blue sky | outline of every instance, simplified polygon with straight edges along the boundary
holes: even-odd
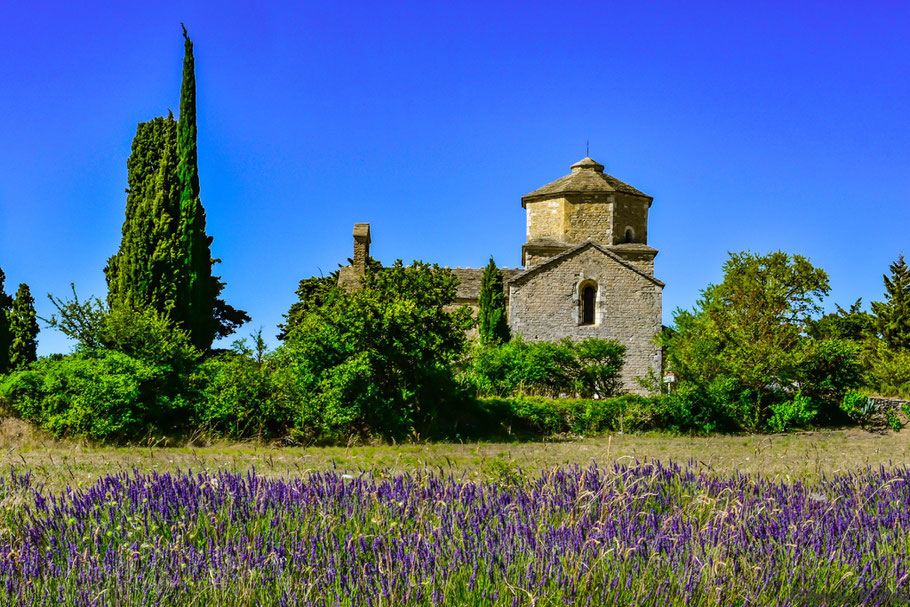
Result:
[[[451,2],[223,3],[3,3],[0,7],[0,116],[0,265],[7,273],[7,291],[24,281],[32,286],[41,316],[51,314],[46,294],[65,295],[74,281],[81,296],[106,294],[102,267],[118,247],[125,202],[126,162],[137,123],[178,109],[182,54],[181,21],[186,23],[196,48],[201,194],[228,301],[253,316],[241,336],[261,326],[273,337],[300,278],[331,271],[351,255],[353,222],[372,223],[373,255],[384,262],[416,258],[451,266],[481,267],[491,253],[502,266],[518,267],[526,224],[519,197],[569,172],[590,139],[591,153],[610,173],[653,196],[648,243],[659,249],[655,274],[666,282],[663,319],[669,324],[674,307],[691,307],[706,284],[719,279],[728,250],[785,251],[806,255],[831,275],[829,306],[882,298],[882,274],[907,244],[910,213],[910,3]],[[70,349],[62,335],[46,329],[39,337],[41,354]]]

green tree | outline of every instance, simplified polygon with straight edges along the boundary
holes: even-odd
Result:
[[[162,313],[176,316],[186,298],[181,287],[186,283],[182,249],[177,233],[180,214],[179,197],[179,183],[177,177],[177,123],[170,113],[167,118],[160,117],[138,125],[130,156],[127,162],[128,180],[126,215],[122,230],[122,238],[118,253],[110,258],[105,271],[108,287],[108,302],[110,306],[150,307]]]
[[[316,435],[345,437],[350,434],[377,434],[400,439],[412,428],[427,428],[456,390],[451,364],[463,354],[466,342],[465,331],[472,323],[470,310],[464,306],[451,313],[445,308],[454,302],[457,279],[450,271],[420,262],[405,268],[399,259],[392,267],[366,274],[361,290],[333,297],[306,315],[277,355],[285,374],[292,371],[303,406],[297,428],[308,428]]]
[[[876,329],[875,317],[867,312],[862,311],[862,298],[858,298],[847,310],[836,304],[836,311],[825,315],[809,324],[808,334],[815,339],[841,339],[861,342],[873,335]]]
[[[483,273],[479,297],[478,322],[479,335],[481,343],[487,344],[504,343],[510,339],[510,331],[508,326],[503,289],[503,277],[492,256]]]
[[[890,265],[891,276],[884,275],[885,293],[885,301],[872,303],[872,310],[875,315],[878,330],[887,347],[895,351],[910,350],[910,272],[902,254],[897,261]]]
[[[170,116],[139,124],[128,163],[128,199],[120,249],[108,262],[105,272],[109,288],[108,303],[113,308],[123,304],[129,309],[151,308],[168,316],[190,333],[193,344],[201,350],[207,350],[216,336],[227,336],[249,319],[246,313],[226,304],[219,296],[225,285],[218,276],[212,276],[212,266],[220,261],[212,258],[210,248],[212,239],[205,233],[205,212],[200,202],[197,162],[195,90],[193,46],[184,29],[185,49],[179,123]]]
[[[327,276],[311,277],[300,280],[296,293],[298,300],[290,308],[288,313],[284,315],[285,323],[277,325],[280,331],[277,338],[282,341],[286,340],[291,333],[298,327],[307,314],[325,304],[328,300],[337,290],[337,271]]]
[[[10,356],[10,367],[14,369],[20,369],[37,360],[37,337],[39,330],[36,311],[34,305],[34,300],[26,283],[20,283],[10,314],[10,331],[11,335]]]
[[[10,369],[10,351],[12,339],[10,324],[10,312],[13,301],[11,297],[6,294],[4,289],[5,273],[0,268],[0,375],[7,373]]]
[[[177,138],[177,174],[180,186],[180,220],[178,229],[181,248],[185,253],[185,265],[187,277],[185,310],[180,311],[178,318],[188,330],[193,344],[201,350],[208,350],[216,336],[228,336],[250,318],[245,312],[232,307],[219,297],[225,285],[218,276],[212,276],[212,266],[221,261],[212,257],[210,248],[213,239],[206,234],[206,214],[199,197],[199,189],[196,112],[196,91],[193,46],[184,26],[183,30],[185,49]]]
[[[821,308],[820,303],[829,290],[828,276],[823,270],[815,267],[803,256],[776,252],[765,255],[744,252],[731,254],[724,266],[724,281],[717,285],[708,285],[693,311],[677,310],[674,314],[674,329],[661,334],[661,340],[667,349],[668,366],[680,380],[680,398],[689,399],[684,405],[692,419],[699,419],[701,424],[727,424],[750,430],[763,429],[772,413],[772,406],[792,398],[800,390],[834,398],[858,382],[855,365],[827,365],[830,360],[854,360],[858,355],[857,348],[837,345],[818,349],[806,333]],[[842,367],[850,371],[843,377],[829,377]],[[823,380],[825,386],[814,386]]]

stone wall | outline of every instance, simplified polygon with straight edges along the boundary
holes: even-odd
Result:
[[[606,243],[612,242],[613,211],[612,196],[606,199],[602,196],[596,197],[592,195],[585,196],[580,195],[570,198],[570,203],[566,207],[566,241],[575,244],[580,244],[588,240]]]
[[[662,287],[658,284],[592,246],[587,246],[510,284],[509,317],[512,331],[531,341],[551,341],[567,337],[576,340],[592,337],[616,340],[626,346],[626,364],[623,370],[623,383],[628,391],[643,393],[634,378],[646,376],[649,368],[659,375],[661,368],[661,351],[652,341],[662,327],[661,306]],[[579,325],[579,284],[592,279],[597,285],[595,325]]]
[[[535,202],[530,202],[526,205],[527,225],[527,241],[531,241],[543,239],[561,239],[565,231],[565,208],[566,200],[562,198],[556,198]]]
[[[631,227],[634,233],[635,242],[647,245],[647,223],[649,207],[649,200],[625,194],[616,194],[615,197],[613,218],[614,222],[612,232],[615,238],[611,241],[601,241],[613,244],[625,242],[626,227]]]

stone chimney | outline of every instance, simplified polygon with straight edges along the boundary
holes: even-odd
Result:
[[[369,248],[371,242],[370,229],[370,223],[355,223],[353,231],[354,243],[353,268],[357,276],[365,276],[370,256]]]

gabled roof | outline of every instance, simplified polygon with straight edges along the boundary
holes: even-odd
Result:
[[[648,195],[604,172],[604,166],[587,157],[571,166],[571,173],[532,192],[522,197],[522,206],[531,199],[549,197],[557,194],[576,193],[609,192],[619,192],[652,200]]]
[[[644,272],[609,249],[589,240],[566,251],[529,270],[524,271],[514,276],[509,282],[509,284],[519,283],[530,277],[539,273],[545,269],[556,265],[564,259],[579,252],[588,248],[594,248],[610,258],[634,272],[638,274],[662,288],[666,284],[647,273]]]

